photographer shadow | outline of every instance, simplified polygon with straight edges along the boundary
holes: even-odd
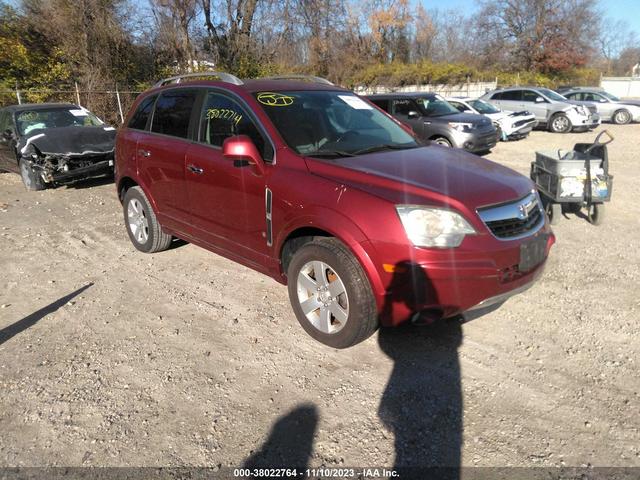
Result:
[[[378,340],[381,350],[394,361],[393,369],[380,402],[378,412],[381,422],[395,435],[395,468],[403,478],[456,480],[460,478],[461,449],[463,428],[462,419],[463,411],[460,364],[458,356],[458,349],[462,342],[462,329],[460,319],[446,320],[432,319],[428,325],[419,326],[408,322],[401,327],[380,329]],[[436,291],[424,270],[419,266],[410,262],[402,262],[396,265],[394,276],[388,288],[388,295],[383,310],[383,315],[391,312],[394,302],[401,302],[411,311],[418,305],[437,304]]]

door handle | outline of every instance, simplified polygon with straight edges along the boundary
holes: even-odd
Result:
[[[139,153],[142,156],[147,158],[151,156],[151,152],[147,150],[139,150],[138,154]]]
[[[203,169],[194,165],[191,164],[187,166],[188,170],[196,174],[201,174],[205,171]]]

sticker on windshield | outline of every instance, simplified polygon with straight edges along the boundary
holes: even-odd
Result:
[[[355,109],[364,110],[372,110],[373,107],[360,98],[356,96],[352,95],[338,95],[338,97],[350,106]]]
[[[79,116],[85,116],[87,115],[85,110],[81,109],[72,109],[68,111],[73,115],[78,117]]]
[[[294,101],[294,97],[287,95],[279,93],[273,92],[261,92],[256,97],[259,102],[264,105],[269,106],[287,106],[292,105]]]

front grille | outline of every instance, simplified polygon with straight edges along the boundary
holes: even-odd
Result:
[[[519,200],[495,206],[483,208],[478,210],[478,214],[485,224],[495,237],[507,240],[525,236],[531,233],[544,223],[544,213],[540,204],[538,195],[533,191],[530,194]]]
[[[500,238],[508,238],[518,236],[527,232],[534,228],[541,219],[541,213],[539,209],[535,209],[530,216],[523,220],[516,218],[495,221],[486,223],[487,225],[494,235]]]
[[[515,128],[516,127],[519,127],[527,124],[532,123],[532,120],[528,119],[524,119],[526,120],[521,120],[514,123]]]

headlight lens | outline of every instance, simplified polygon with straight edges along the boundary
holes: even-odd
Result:
[[[460,246],[466,234],[476,234],[472,226],[458,213],[450,210],[412,205],[397,205],[396,209],[408,237],[415,246],[449,248]]]
[[[447,123],[450,127],[455,129],[459,131],[463,131],[465,132],[469,131],[473,128],[473,124],[472,123],[452,122]]]

